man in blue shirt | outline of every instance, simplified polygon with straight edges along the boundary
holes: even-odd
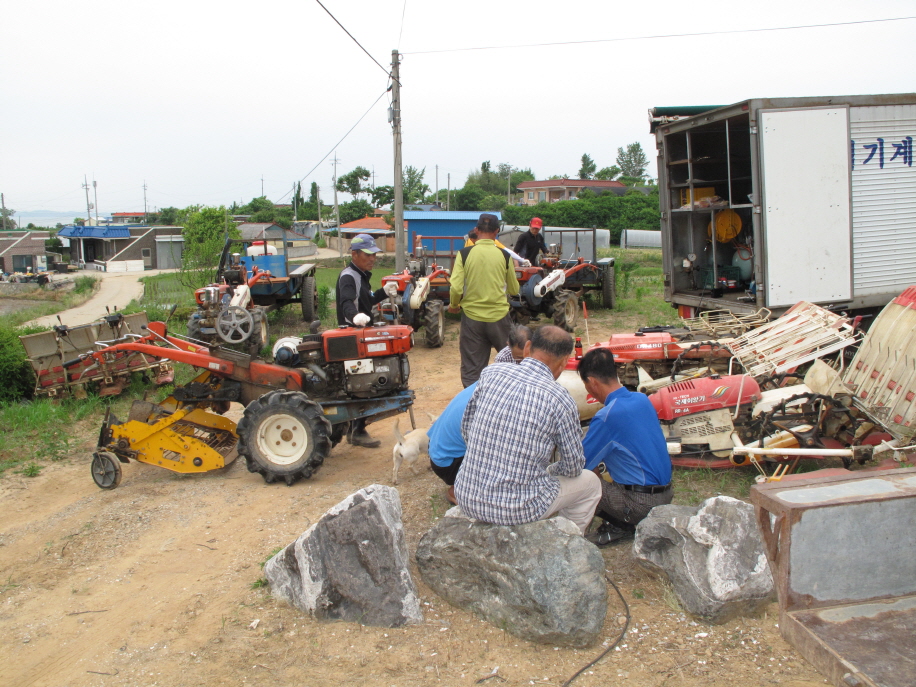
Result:
[[[654,506],[671,503],[673,493],[671,485],[672,466],[657,414],[646,395],[629,391],[619,384],[612,352],[606,348],[592,348],[579,362],[578,372],[588,393],[605,404],[593,418],[583,442],[586,469],[596,470],[602,464],[614,482],[602,478],[602,496],[596,512],[606,522],[587,538],[599,547],[631,537],[638,522],[645,518]]]
[[[430,440],[428,450],[432,471],[449,486],[448,499],[452,504],[456,504],[454,492],[454,483],[466,451],[466,444],[461,432],[461,426],[465,410],[478,383],[475,382],[463,390],[451,401],[427,432]]]

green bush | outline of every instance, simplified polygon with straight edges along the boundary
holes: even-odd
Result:
[[[19,335],[33,332],[28,329],[18,329],[0,322],[0,402],[14,402],[31,396],[35,386],[35,377],[31,365],[26,358],[25,351],[19,339]]]
[[[76,294],[83,294],[90,293],[95,290],[96,287],[100,280],[94,276],[83,275],[75,278],[74,282],[75,286],[73,292]]]
[[[323,319],[328,316],[330,300],[331,288],[327,285],[321,285],[318,290],[318,314],[320,319]]]

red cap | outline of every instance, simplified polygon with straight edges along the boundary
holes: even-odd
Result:
[[[542,228],[543,224],[543,223],[540,217],[535,217],[531,219],[530,224],[529,226],[533,228]]]

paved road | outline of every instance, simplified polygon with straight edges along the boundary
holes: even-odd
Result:
[[[96,294],[82,305],[50,316],[41,317],[30,322],[32,324],[51,326],[58,324],[57,316],[69,327],[93,322],[106,314],[106,306],[112,310],[125,308],[132,300],[139,299],[143,294],[144,287],[138,278],[169,272],[174,270],[150,270],[142,272],[120,273],[113,273],[90,270],[80,270],[75,276],[86,275],[101,278],[100,287]]]

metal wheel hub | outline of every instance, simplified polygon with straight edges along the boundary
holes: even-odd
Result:
[[[264,421],[258,430],[256,439],[258,448],[265,457],[277,465],[288,465],[296,462],[308,449],[309,443],[308,428],[297,418],[288,414],[276,414]]]
[[[228,343],[240,343],[249,339],[254,329],[254,323],[250,312],[243,308],[236,306],[231,306],[221,311],[217,319],[216,326],[217,332],[221,339]]]

